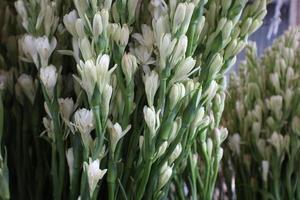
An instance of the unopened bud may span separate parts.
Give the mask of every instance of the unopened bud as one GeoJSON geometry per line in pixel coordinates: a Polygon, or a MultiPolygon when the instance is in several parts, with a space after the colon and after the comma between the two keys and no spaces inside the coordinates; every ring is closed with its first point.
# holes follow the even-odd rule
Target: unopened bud
{"type": "Polygon", "coordinates": [[[96,38],[102,33],[103,29],[101,16],[99,12],[98,12],[94,15],[93,22],[93,36],[96,38]]]}
{"type": "Polygon", "coordinates": [[[183,84],[181,83],[177,83],[172,86],[169,96],[170,106],[171,111],[173,108],[174,110],[174,108],[177,104],[185,95],[185,88],[183,84]]]}
{"type": "Polygon", "coordinates": [[[26,74],[21,74],[21,75],[17,80],[23,91],[26,96],[30,101],[33,105],[35,97],[36,93],[36,89],[35,84],[31,76],[26,74]]]}
{"type": "Polygon", "coordinates": [[[131,82],[137,69],[138,65],[137,66],[137,61],[135,56],[129,53],[128,54],[124,54],[122,58],[122,70],[125,76],[128,83],[131,82]]]}
{"type": "Polygon", "coordinates": [[[40,70],[40,78],[44,86],[46,91],[49,98],[52,99],[54,94],[54,89],[56,85],[58,76],[57,71],[55,66],[51,65],[50,65],[46,67],[42,67],[40,70]]]}

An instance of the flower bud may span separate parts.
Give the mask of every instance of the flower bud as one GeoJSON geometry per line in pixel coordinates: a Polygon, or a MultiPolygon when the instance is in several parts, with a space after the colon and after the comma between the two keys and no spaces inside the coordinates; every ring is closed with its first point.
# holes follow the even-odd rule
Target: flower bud
{"type": "Polygon", "coordinates": [[[29,24],[28,20],[28,16],[27,11],[25,7],[24,2],[23,0],[16,0],[14,4],[17,12],[20,17],[21,15],[22,21],[22,26],[26,29],[24,30],[28,30],[28,24],[29,24]]]}
{"type": "Polygon", "coordinates": [[[248,31],[249,36],[250,35],[256,31],[263,23],[263,21],[261,20],[254,20],[248,31]]]}
{"type": "Polygon", "coordinates": [[[168,166],[166,162],[161,169],[160,172],[159,180],[158,184],[158,188],[159,190],[162,189],[169,180],[172,175],[172,167],[168,166]]]}
{"type": "Polygon", "coordinates": [[[128,44],[129,36],[129,29],[127,25],[125,25],[127,24],[123,25],[120,33],[120,45],[122,46],[126,46],[128,44]]]}
{"type": "Polygon", "coordinates": [[[276,92],[280,92],[281,88],[280,90],[280,82],[278,73],[274,73],[270,74],[270,80],[272,84],[272,85],[276,91],[276,92]]]}
{"type": "Polygon", "coordinates": [[[181,34],[186,34],[187,31],[190,25],[190,23],[194,10],[196,4],[189,2],[191,3],[187,3],[186,6],[186,8],[185,17],[181,27],[181,34]]]}
{"type": "Polygon", "coordinates": [[[262,178],[264,182],[267,182],[268,178],[269,166],[269,162],[267,160],[263,160],[262,163],[262,178]]]}
{"type": "Polygon", "coordinates": [[[217,146],[220,146],[227,137],[228,135],[228,130],[226,128],[220,127],[222,128],[215,128],[214,133],[214,138],[217,146]]]}
{"type": "Polygon", "coordinates": [[[179,3],[177,6],[173,19],[173,25],[172,30],[174,34],[179,30],[183,22],[185,17],[186,7],[187,4],[183,3],[179,3]]]}
{"type": "Polygon", "coordinates": [[[103,116],[105,120],[108,116],[109,112],[109,106],[112,94],[112,86],[111,86],[107,84],[106,85],[103,90],[103,96],[102,94],[103,103],[101,105],[103,116]]]}
{"type": "Polygon", "coordinates": [[[152,138],[155,136],[157,130],[160,125],[159,122],[159,118],[158,116],[160,111],[159,110],[156,114],[154,107],[149,107],[145,106],[143,110],[145,122],[146,122],[148,129],[149,127],[150,134],[152,138]]]}
{"type": "Polygon", "coordinates": [[[220,162],[223,156],[224,151],[223,148],[218,148],[216,154],[216,158],[217,162],[220,162]]]}
{"type": "Polygon", "coordinates": [[[91,45],[87,37],[86,37],[79,39],[79,46],[83,59],[86,61],[90,59],[92,59],[93,55],[91,45]]]}
{"type": "Polygon", "coordinates": [[[211,79],[215,79],[217,74],[218,74],[221,69],[221,68],[223,64],[223,60],[222,56],[218,53],[217,53],[211,62],[209,69],[209,78],[211,79]]]}
{"type": "Polygon", "coordinates": [[[182,151],[182,146],[180,142],[179,144],[177,144],[169,159],[169,163],[173,163],[180,155],[182,151]]]}
{"type": "Polygon", "coordinates": [[[142,150],[142,149],[144,142],[144,136],[140,136],[139,139],[139,148],[141,152],[142,150]]]}
{"type": "Polygon", "coordinates": [[[274,132],[268,140],[268,141],[276,150],[277,156],[280,156],[282,152],[283,148],[283,145],[284,139],[282,135],[277,133],[278,132],[274,132]]]}
{"type": "Polygon", "coordinates": [[[163,69],[166,67],[166,63],[168,58],[171,54],[176,44],[176,39],[173,39],[172,41],[171,34],[167,33],[161,37],[159,41],[160,41],[159,46],[160,62],[160,68],[163,69]]]}
{"type": "Polygon", "coordinates": [[[109,22],[109,13],[107,9],[102,9],[101,12],[102,28],[102,30],[105,32],[107,30],[109,22]]]}
{"type": "Polygon", "coordinates": [[[68,166],[69,168],[69,172],[70,182],[72,182],[73,174],[74,159],[73,148],[69,148],[66,153],[66,157],[68,166]]]}
{"type": "Polygon", "coordinates": [[[75,27],[77,35],[80,37],[78,38],[82,38],[86,37],[85,31],[85,27],[83,19],[79,18],[78,18],[75,23],[75,27]]]}
{"type": "Polygon", "coordinates": [[[133,23],[135,19],[136,10],[138,5],[139,0],[128,0],[127,7],[128,5],[128,19],[129,23],[133,23]]]}
{"type": "Polygon", "coordinates": [[[300,118],[298,116],[294,116],[292,120],[292,131],[298,135],[299,137],[300,135],[300,118]]]}
{"type": "Polygon", "coordinates": [[[20,42],[22,47],[22,49],[26,57],[32,60],[37,68],[39,68],[38,53],[37,51],[36,38],[30,35],[28,35],[26,34],[21,40],[20,42]]]}
{"type": "Polygon", "coordinates": [[[98,11],[94,16],[93,21],[93,34],[94,38],[96,38],[100,36],[103,30],[101,15],[98,11]]]}
{"type": "Polygon", "coordinates": [[[187,36],[183,35],[179,38],[179,39],[175,48],[172,55],[172,66],[175,66],[178,62],[180,60],[185,56],[186,48],[187,50],[188,41],[187,36]]]}
{"type": "Polygon", "coordinates": [[[249,29],[251,26],[253,22],[253,20],[251,17],[247,19],[243,22],[241,29],[240,35],[243,37],[248,34],[249,30],[249,29]]]}
{"type": "Polygon", "coordinates": [[[276,96],[272,96],[270,99],[266,100],[267,107],[272,111],[275,116],[276,119],[279,120],[280,120],[283,114],[282,111],[283,100],[282,96],[278,96],[278,95],[276,96]]]}
{"type": "Polygon", "coordinates": [[[80,18],[84,19],[85,14],[87,9],[89,5],[89,2],[85,0],[74,0],[74,3],[80,17],[80,18]]]}
{"type": "Polygon", "coordinates": [[[160,157],[165,153],[168,146],[168,142],[166,141],[162,143],[159,148],[157,153],[156,158],[159,158],[160,157]]]}
{"type": "Polygon", "coordinates": [[[208,158],[211,159],[212,155],[213,147],[213,143],[211,138],[208,138],[206,142],[206,150],[208,158]]]}
{"type": "Polygon", "coordinates": [[[31,104],[35,103],[34,102],[35,97],[36,93],[36,89],[35,84],[31,76],[26,74],[21,74],[17,81],[18,83],[21,87],[24,93],[29,100],[30,100],[31,104]]]}
{"type": "Polygon", "coordinates": [[[84,163],[84,170],[86,171],[88,180],[90,195],[90,197],[92,197],[95,189],[100,179],[102,179],[105,174],[106,174],[107,170],[108,169],[101,170],[100,167],[100,163],[99,159],[92,161],[92,158],[89,158],[89,163],[85,162],[84,163]]]}
{"type": "Polygon", "coordinates": [[[183,84],[181,83],[177,83],[173,85],[170,92],[169,96],[169,100],[170,104],[169,105],[171,110],[175,109],[174,108],[177,104],[185,95],[185,88],[183,84]]]}
{"type": "Polygon", "coordinates": [[[110,144],[111,152],[114,153],[119,140],[129,131],[131,127],[130,124],[123,132],[122,128],[119,123],[115,123],[114,126],[111,121],[108,121],[108,127],[110,135],[110,144]]]}
{"type": "Polygon", "coordinates": [[[62,99],[64,98],[59,98],[58,100],[60,111],[62,117],[65,122],[69,122],[69,120],[74,109],[74,103],[72,99],[73,98],[68,98],[62,99]]]}
{"type": "Polygon", "coordinates": [[[144,83],[145,87],[145,90],[147,98],[148,104],[150,107],[153,106],[154,100],[155,95],[159,86],[159,77],[157,73],[153,70],[149,73],[146,73],[143,78],[144,83]]]}
{"type": "Polygon", "coordinates": [[[227,20],[227,22],[225,24],[223,29],[222,30],[222,38],[223,40],[227,40],[229,38],[233,28],[233,24],[231,20],[227,20]]]}
{"type": "Polygon", "coordinates": [[[76,111],[74,115],[74,122],[75,126],[79,132],[83,135],[88,135],[94,128],[95,127],[94,122],[94,118],[92,110],[88,110],[83,108],[76,111]]]}
{"type": "Polygon", "coordinates": [[[213,80],[208,88],[204,93],[203,95],[205,98],[204,102],[209,102],[213,99],[216,94],[216,93],[219,88],[219,87],[218,83],[214,80],[213,80]]]}
{"type": "Polygon", "coordinates": [[[188,58],[181,60],[175,70],[175,73],[173,77],[172,78],[172,82],[177,82],[186,80],[190,74],[194,72],[195,71],[192,71],[196,63],[196,59],[195,61],[192,57],[188,57],[188,58]]]}
{"type": "Polygon", "coordinates": [[[171,142],[176,138],[177,134],[181,127],[182,121],[181,117],[178,117],[172,125],[171,132],[169,138],[169,142],[171,142]]]}
{"type": "Polygon", "coordinates": [[[122,58],[122,70],[125,76],[126,80],[128,83],[131,82],[137,69],[138,65],[137,66],[137,61],[135,56],[129,53],[128,54],[124,54],[122,58]]]}
{"type": "Polygon", "coordinates": [[[51,65],[50,65],[46,67],[42,67],[40,70],[40,78],[46,91],[49,98],[52,99],[54,95],[54,89],[56,85],[58,76],[57,71],[55,66],[51,65]]]}
{"type": "Polygon", "coordinates": [[[52,38],[51,43],[49,43],[48,37],[44,36],[36,39],[35,43],[37,50],[38,53],[40,58],[41,63],[41,67],[46,67],[48,64],[49,57],[50,57],[55,48],[57,44],[57,41],[55,37],[52,38]]]}
{"type": "Polygon", "coordinates": [[[65,15],[64,14],[63,21],[63,22],[65,26],[68,31],[69,32],[71,33],[73,37],[77,37],[77,34],[75,26],[76,21],[78,17],[77,14],[76,10],[72,10],[71,12],[65,15]]]}
{"type": "Polygon", "coordinates": [[[241,139],[239,134],[237,133],[236,133],[230,137],[229,140],[228,145],[229,143],[229,147],[236,155],[240,155],[240,149],[241,139]]]}

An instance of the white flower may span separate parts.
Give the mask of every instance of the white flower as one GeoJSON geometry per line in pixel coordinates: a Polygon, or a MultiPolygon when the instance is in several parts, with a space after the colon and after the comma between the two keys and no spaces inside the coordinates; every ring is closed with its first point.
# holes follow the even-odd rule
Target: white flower
{"type": "Polygon", "coordinates": [[[25,35],[21,40],[21,44],[23,52],[24,52],[25,56],[33,61],[37,68],[39,68],[38,54],[37,49],[36,42],[36,38],[30,35],[25,35]]]}
{"type": "Polygon", "coordinates": [[[153,51],[148,49],[144,46],[139,46],[135,48],[131,48],[130,51],[135,55],[138,60],[138,63],[142,65],[150,65],[154,63],[155,63],[156,60],[152,57],[151,58],[152,52],[153,51]]]}
{"type": "Polygon", "coordinates": [[[57,82],[58,75],[57,72],[56,67],[52,65],[50,65],[46,67],[42,67],[40,70],[40,78],[45,88],[49,98],[52,99],[54,94],[54,88],[57,82]]]}
{"type": "Polygon", "coordinates": [[[130,130],[131,126],[130,124],[123,132],[122,128],[119,123],[115,123],[114,126],[111,121],[108,121],[108,126],[110,135],[110,139],[111,151],[114,152],[117,145],[120,139],[130,130]]]}
{"type": "Polygon", "coordinates": [[[138,65],[137,66],[137,61],[135,56],[129,53],[127,54],[125,53],[122,58],[122,70],[124,74],[127,81],[127,82],[131,82],[137,69],[138,65]]]}
{"type": "Polygon", "coordinates": [[[166,63],[168,58],[171,54],[176,44],[176,41],[178,40],[174,39],[172,41],[171,36],[171,34],[168,33],[161,37],[160,42],[158,48],[159,46],[160,63],[160,68],[163,69],[166,67],[166,63]]]}
{"type": "Polygon", "coordinates": [[[173,167],[168,166],[167,163],[167,161],[162,167],[160,171],[160,173],[158,185],[158,189],[160,190],[169,180],[172,175],[172,169],[173,167]]]}
{"type": "Polygon", "coordinates": [[[148,129],[149,127],[151,137],[153,138],[155,136],[156,132],[158,129],[160,125],[159,117],[160,109],[156,114],[154,107],[149,107],[145,106],[143,110],[145,122],[146,122],[148,129]]]}
{"type": "Polygon", "coordinates": [[[175,73],[173,77],[172,78],[172,82],[177,82],[187,80],[189,76],[197,70],[200,68],[196,68],[194,71],[193,69],[196,63],[196,59],[195,61],[192,57],[188,57],[188,58],[181,60],[175,70],[175,73]]]}
{"type": "Polygon", "coordinates": [[[73,98],[59,98],[58,101],[61,114],[61,115],[65,122],[69,122],[70,117],[74,109],[74,103],[72,99],[73,98]]]}
{"type": "Polygon", "coordinates": [[[71,33],[73,37],[77,37],[77,34],[75,26],[76,21],[78,17],[76,10],[72,10],[71,12],[65,15],[64,14],[63,21],[65,26],[67,30],[71,33]]]}
{"type": "Polygon", "coordinates": [[[23,91],[26,96],[30,101],[33,105],[34,101],[36,92],[36,90],[35,84],[31,76],[26,74],[21,74],[17,81],[18,83],[21,87],[23,91]]]}
{"type": "Polygon", "coordinates": [[[88,110],[84,108],[76,111],[74,115],[74,122],[76,127],[79,131],[82,134],[86,135],[90,133],[94,128],[94,118],[92,110],[88,110]]]}
{"type": "Polygon", "coordinates": [[[101,170],[100,167],[100,163],[99,159],[92,161],[92,158],[89,158],[89,163],[85,162],[84,163],[84,168],[87,173],[89,188],[90,192],[90,196],[92,196],[95,189],[100,179],[102,179],[105,174],[107,171],[107,169],[101,170]]]}
{"type": "Polygon", "coordinates": [[[144,84],[145,86],[145,90],[147,98],[148,104],[150,107],[153,106],[154,100],[155,95],[159,86],[159,77],[157,73],[153,70],[149,73],[146,73],[143,77],[144,84]]]}
{"type": "Polygon", "coordinates": [[[153,32],[149,26],[144,24],[142,26],[141,24],[142,34],[139,33],[135,33],[131,36],[134,38],[143,46],[148,48],[147,49],[151,50],[154,42],[154,37],[153,32]]]}
{"type": "Polygon", "coordinates": [[[84,64],[81,60],[79,65],[77,65],[78,71],[81,77],[81,81],[78,77],[77,80],[81,85],[87,94],[89,101],[92,97],[96,86],[99,91],[101,95],[105,86],[109,84],[111,75],[114,70],[117,67],[115,66],[109,70],[109,65],[110,59],[108,55],[104,54],[105,55],[99,55],[96,61],[96,63],[92,60],[87,60],[84,64]]]}
{"type": "Polygon", "coordinates": [[[89,148],[90,145],[92,140],[90,133],[94,128],[95,126],[94,118],[92,110],[88,110],[83,108],[76,111],[74,115],[74,124],[76,129],[80,132],[84,146],[86,147],[84,148],[89,148]]]}
{"type": "Polygon", "coordinates": [[[44,37],[38,37],[35,42],[36,47],[40,58],[41,63],[41,67],[44,67],[48,65],[49,58],[54,50],[57,44],[57,41],[55,37],[52,38],[51,43],[49,43],[49,40],[47,36],[42,36],[44,37]]]}

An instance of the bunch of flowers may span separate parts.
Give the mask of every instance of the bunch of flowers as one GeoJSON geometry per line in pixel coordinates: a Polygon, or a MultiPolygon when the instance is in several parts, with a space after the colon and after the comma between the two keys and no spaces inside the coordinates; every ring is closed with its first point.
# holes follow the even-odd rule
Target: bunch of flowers
{"type": "MultiPolygon", "coordinates": [[[[223,150],[221,146],[227,135],[227,129],[218,126],[224,107],[225,94],[224,74],[235,62],[236,56],[244,47],[249,36],[259,28],[266,13],[266,0],[258,0],[251,2],[244,0],[190,0],[186,1],[140,0],[64,0],[18,0],[13,3],[19,17],[13,15],[13,8],[11,4],[6,4],[6,20],[3,30],[20,39],[13,50],[5,53],[6,70],[13,68],[14,72],[9,75],[11,82],[5,107],[8,117],[5,126],[12,136],[7,139],[9,161],[8,165],[11,178],[11,193],[15,198],[92,199],[163,199],[167,197],[171,199],[211,199],[223,150]],[[17,21],[18,25],[13,31],[7,32],[5,28],[17,21]]],[[[3,43],[4,50],[15,41],[3,43]]]]}
{"type": "MultiPolygon", "coordinates": [[[[230,134],[227,145],[228,149],[226,156],[224,169],[228,169],[232,166],[234,173],[236,188],[237,199],[300,199],[300,188],[298,182],[300,178],[298,157],[300,150],[300,108],[299,104],[300,96],[300,53],[299,49],[300,33],[299,28],[293,28],[280,37],[264,54],[260,59],[256,54],[256,48],[254,44],[247,48],[246,58],[245,62],[241,65],[238,75],[232,75],[230,83],[229,92],[231,97],[226,103],[224,114],[224,124],[228,129],[230,134]]],[[[231,177],[227,184],[230,185],[231,177]]]]}

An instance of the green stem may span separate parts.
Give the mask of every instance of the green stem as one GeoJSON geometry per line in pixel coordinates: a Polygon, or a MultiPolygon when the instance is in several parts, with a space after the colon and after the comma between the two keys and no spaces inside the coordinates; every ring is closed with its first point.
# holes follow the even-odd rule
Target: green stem
{"type": "Polygon", "coordinates": [[[97,139],[96,149],[94,154],[93,155],[93,159],[99,158],[98,157],[103,147],[104,139],[104,134],[102,128],[100,112],[100,106],[98,105],[94,105],[92,108],[94,114],[95,120],[95,124],[97,139]]]}
{"type": "Polygon", "coordinates": [[[145,165],[144,169],[141,183],[138,186],[136,198],[136,200],[141,200],[143,198],[145,191],[148,180],[150,175],[152,163],[151,160],[147,160],[145,164],[145,165]]]}
{"type": "Polygon", "coordinates": [[[115,200],[116,179],[117,179],[117,168],[115,160],[113,153],[114,152],[110,152],[110,157],[108,163],[108,172],[107,176],[108,188],[108,194],[109,200],[115,200]]]}

